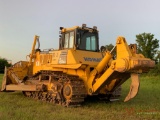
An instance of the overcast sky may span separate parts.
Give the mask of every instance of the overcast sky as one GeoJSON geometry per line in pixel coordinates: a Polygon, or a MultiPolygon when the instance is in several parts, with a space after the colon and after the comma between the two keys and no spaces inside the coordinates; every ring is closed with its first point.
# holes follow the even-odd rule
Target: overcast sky
{"type": "Polygon", "coordinates": [[[22,60],[26,60],[26,56],[30,53],[34,36],[35,35],[40,35],[41,49],[50,48],[58,48],[59,34],[59,27],[61,26],[65,27],[80,26],[84,23],[86,23],[88,27],[97,26],[99,31],[100,45],[115,44],[117,36],[124,36],[129,44],[131,43],[135,43],[136,35],[145,32],[154,34],[156,39],[160,40],[160,0],[0,0],[0,56],[6,58],[10,60],[14,63],[22,60]]]}

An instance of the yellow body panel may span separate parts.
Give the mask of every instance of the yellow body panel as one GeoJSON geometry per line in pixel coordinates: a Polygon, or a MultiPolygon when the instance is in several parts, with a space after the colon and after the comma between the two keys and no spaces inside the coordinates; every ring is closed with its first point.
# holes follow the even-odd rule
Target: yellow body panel
{"type": "Polygon", "coordinates": [[[102,57],[100,52],[95,52],[85,51],[75,50],[69,49],[71,50],[55,50],[48,52],[50,53],[37,52],[35,58],[35,60],[33,64],[33,74],[34,74],[41,70],[50,70],[57,71],[59,69],[61,71],[65,71],[65,69],[73,69],[77,70],[78,69],[82,69],[84,70],[87,66],[88,65],[93,68],[97,66],[97,64],[101,61],[102,57]]]}

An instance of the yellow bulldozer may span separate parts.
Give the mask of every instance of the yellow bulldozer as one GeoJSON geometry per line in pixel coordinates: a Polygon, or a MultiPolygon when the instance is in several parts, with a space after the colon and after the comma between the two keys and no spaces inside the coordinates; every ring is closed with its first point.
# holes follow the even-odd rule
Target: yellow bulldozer
{"type": "Polygon", "coordinates": [[[124,101],[127,101],[136,96],[139,86],[139,74],[143,73],[148,71],[155,66],[155,62],[148,58],[146,58],[141,54],[137,54],[137,49],[135,44],[128,45],[124,37],[119,36],[116,41],[116,44],[111,51],[106,50],[104,46],[99,49],[99,39],[97,27],[93,25],[93,28],[87,27],[85,23],[81,26],[76,26],[69,28],[60,27],[59,45],[59,49],[49,49],[41,50],[40,47],[39,36],[35,36],[31,52],[27,57],[30,58],[26,61],[20,61],[16,63],[10,67],[5,69],[4,77],[3,78],[1,91],[7,92],[8,91],[22,91],[25,96],[50,102],[66,106],[73,105],[80,105],[84,100],[88,96],[94,96],[99,95],[103,96],[108,99],[112,97],[120,95],[120,87],[125,81],[131,77],[131,81],[130,90],[127,96],[124,101]]]}

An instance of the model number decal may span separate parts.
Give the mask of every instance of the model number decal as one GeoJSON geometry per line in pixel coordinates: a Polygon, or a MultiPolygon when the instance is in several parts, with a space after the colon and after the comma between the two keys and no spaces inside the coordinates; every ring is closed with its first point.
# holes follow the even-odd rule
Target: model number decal
{"type": "Polygon", "coordinates": [[[95,62],[100,62],[102,58],[96,58],[84,57],[85,62],[86,61],[95,62]]]}

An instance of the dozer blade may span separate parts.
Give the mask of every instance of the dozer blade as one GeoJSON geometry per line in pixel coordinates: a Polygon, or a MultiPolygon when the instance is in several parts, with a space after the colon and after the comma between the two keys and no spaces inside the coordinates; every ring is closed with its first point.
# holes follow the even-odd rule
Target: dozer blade
{"type": "Polygon", "coordinates": [[[127,96],[124,101],[125,102],[126,102],[133,98],[137,95],[139,88],[139,82],[140,84],[139,79],[139,75],[134,73],[132,73],[131,76],[131,81],[130,90],[127,96]]]}
{"type": "Polygon", "coordinates": [[[3,78],[1,91],[5,91],[6,87],[7,77],[7,67],[5,67],[4,74],[3,78]]]}

